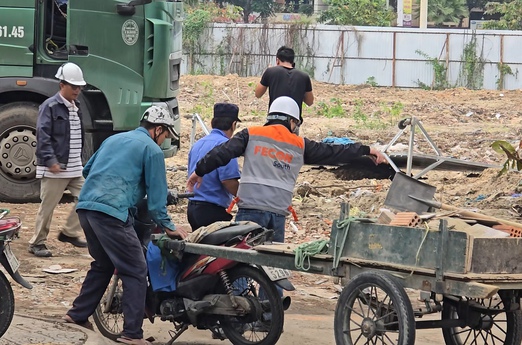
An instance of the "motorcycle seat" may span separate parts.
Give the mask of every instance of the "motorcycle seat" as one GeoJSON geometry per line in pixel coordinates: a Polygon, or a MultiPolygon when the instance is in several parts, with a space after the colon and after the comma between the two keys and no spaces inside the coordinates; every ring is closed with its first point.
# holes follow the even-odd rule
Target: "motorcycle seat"
{"type": "Polygon", "coordinates": [[[204,236],[198,243],[205,244],[214,245],[218,245],[222,244],[235,237],[245,235],[257,229],[261,228],[258,224],[252,223],[254,224],[243,224],[235,225],[228,227],[220,229],[204,236]]]}

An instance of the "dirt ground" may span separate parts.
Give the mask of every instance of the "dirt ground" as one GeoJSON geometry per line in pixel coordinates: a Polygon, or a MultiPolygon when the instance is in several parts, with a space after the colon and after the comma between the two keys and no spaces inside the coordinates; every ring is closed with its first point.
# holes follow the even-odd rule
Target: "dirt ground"
{"type": "MultiPolygon", "coordinates": [[[[444,156],[491,164],[501,164],[506,159],[490,149],[490,144],[496,140],[507,140],[517,144],[521,137],[522,91],[473,91],[462,89],[431,91],[412,89],[375,88],[367,86],[339,86],[314,82],[315,105],[304,109],[305,122],[301,129],[301,135],[318,141],[328,136],[348,137],[366,144],[384,147],[398,131],[397,121],[413,116],[421,120],[428,133],[444,156]]],[[[81,285],[82,280],[89,266],[90,258],[85,249],[77,249],[57,241],[56,237],[72,206],[68,197],[55,210],[48,246],[53,253],[53,258],[39,259],[27,253],[27,243],[33,231],[38,204],[0,204],[0,208],[10,208],[13,215],[20,215],[24,222],[21,238],[12,243],[13,250],[21,262],[20,272],[33,283],[35,289],[27,290],[15,285],[16,310],[22,313],[46,316],[60,316],[69,308],[81,285]],[[52,275],[42,272],[42,269],[54,264],[79,270],[73,273],[52,275]]],[[[389,179],[340,179],[334,167],[304,166],[298,179],[293,205],[299,217],[298,232],[287,231],[287,242],[299,243],[328,237],[332,221],[338,217],[341,202],[348,202],[359,216],[378,217],[391,182],[389,179]]],[[[178,155],[167,160],[169,186],[184,191],[191,122],[189,115],[196,111],[202,115],[209,126],[213,103],[226,101],[238,104],[240,108],[241,128],[263,124],[268,102],[268,95],[256,100],[253,90],[259,78],[241,78],[232,75],[223,77],[209,76],[183,76],[179,101],[182,116],[182,148],[178,155]]],[[[517,171],[498,177],[498,169],[489,169],[480,174],[466,171],[432,171],[427,173],[423,181],[437,187],[436,199],[455,206],[478,210],[483,213],[518,221],[521,189],[521,176],[517,171]]],[[[293,280],[298,289],[293,295],[296,301],[291,312],[300,315],[300,308],[307,313],[315,308],[324,308],[332,314],[339,288],[332,279],[310,274],[295,274],[293,280]]],[[[186,201],[169,209],[175,223],[186,224],[186,201]]],[[[431,154],[430,147],[418,132],[416,136],[416,152],[431,154]]],[[[409,135],[408,131],[398,142],[406,145],[409,135]]],[[[203,133],[198,128],[197,139],[203,133]]]]}

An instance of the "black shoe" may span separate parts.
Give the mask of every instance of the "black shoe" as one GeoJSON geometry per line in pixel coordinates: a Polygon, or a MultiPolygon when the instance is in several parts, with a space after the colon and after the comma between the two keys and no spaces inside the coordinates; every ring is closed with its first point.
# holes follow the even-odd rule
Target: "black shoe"
{"type": "Polygon", "coordinates": [[[87,242],[83,240],[78,237],[70,237],[62,233],[60,233],[58,237],[58,240],[62,242],[66,242],[78,247],[82,248],[87,247],[87,242]]]}
{"type": "Polygon", "coordinates": [[[29,253],[31,253],[38,257],[51,257],[52,255],[51,251],[47,249],[47,248],[44,243],[40,245],[30,245],[28,249],[29,253]]]}

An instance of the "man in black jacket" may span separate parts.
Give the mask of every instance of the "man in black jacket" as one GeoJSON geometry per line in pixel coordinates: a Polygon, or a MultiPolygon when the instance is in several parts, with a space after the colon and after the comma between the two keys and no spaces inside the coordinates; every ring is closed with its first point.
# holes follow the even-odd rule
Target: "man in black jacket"
{"type": "MultiPolygon", "coordinates": [[[[69,190],[73,197],[77,198],[83,185],[81,152],[83,144],[83,129],[81,119],[80,105],[77,100],[82,88],[86,84],[80,67],[73,63],[68,62],[60,66],[55,77],[60,80],[58,93],[48,99],[40,106],[37,122],[37,145],[36,149],[37,165],[36,177],[41,179],[40,197],[41,203],[36,217],[35,232],[29,243],[29,252],[38,257],[49,257],[53,255],[45,244],[50,228],[53,213],[65,190],[69,190]]],[[[78,217],[73,206],[65,225],[58,237],[60,241],[70,243],[77,247],[86,247],[87,243],[80,237],[83,233],[78,217]]]]}
{"type": "Polygon", "coordinates": [[[298,173],[303,164],[313,164],[336,165],[349,162],[358,157],[367,156],[374,160],[375,164],[387,163],[385,156],[374,148],[357,143],[345,145],[332,145],[313,141],[299,136],[294,133],[300,121],[298,104],[291,98],[284,96],[276,99],[270,107],[266,125],[261,127],[252,127],[240,131],[227,142],[214,148],[197,163],[195,171],[187,180],[187,189],[192,192],[197,184],[202,182],[202,177],[215,169],[228,163],[232,158],[244,155],[244,163],[238,193],[239,200],[236,220],[250,220],[275,231],[274,240],[278,242],[284,242],[285,219],[288,214],[298,173]]]}

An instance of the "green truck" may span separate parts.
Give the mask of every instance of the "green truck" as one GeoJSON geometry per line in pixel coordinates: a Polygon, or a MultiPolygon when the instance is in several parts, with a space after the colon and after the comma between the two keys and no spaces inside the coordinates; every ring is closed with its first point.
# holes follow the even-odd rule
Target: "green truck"
{"type": "MultiPolygon", "coordinates": [[[[36,172],[36,123],[39,105],[59,90],[58,81],[54,77],[58,68],[67,61],[74,62],[82,68],[87,84],[79,98],[81,105],[85,131],[84,159],[90,157],[105,138],[115,133],[137,128],[142,112],[152,104],[166,107],[171,113],[176,123],[176,130],[179,135],[180,120],[177,100],[182,50],[183,1],[147,0],[118,1],[109,0],[1,0],[0,5],[0,201],[11,202],[26,202],[39,200],[39,180],[35,178],[36,172]]],[[[180,146],[179,136],[162,145],[166,157],[174,155],[180,146]]]]}

